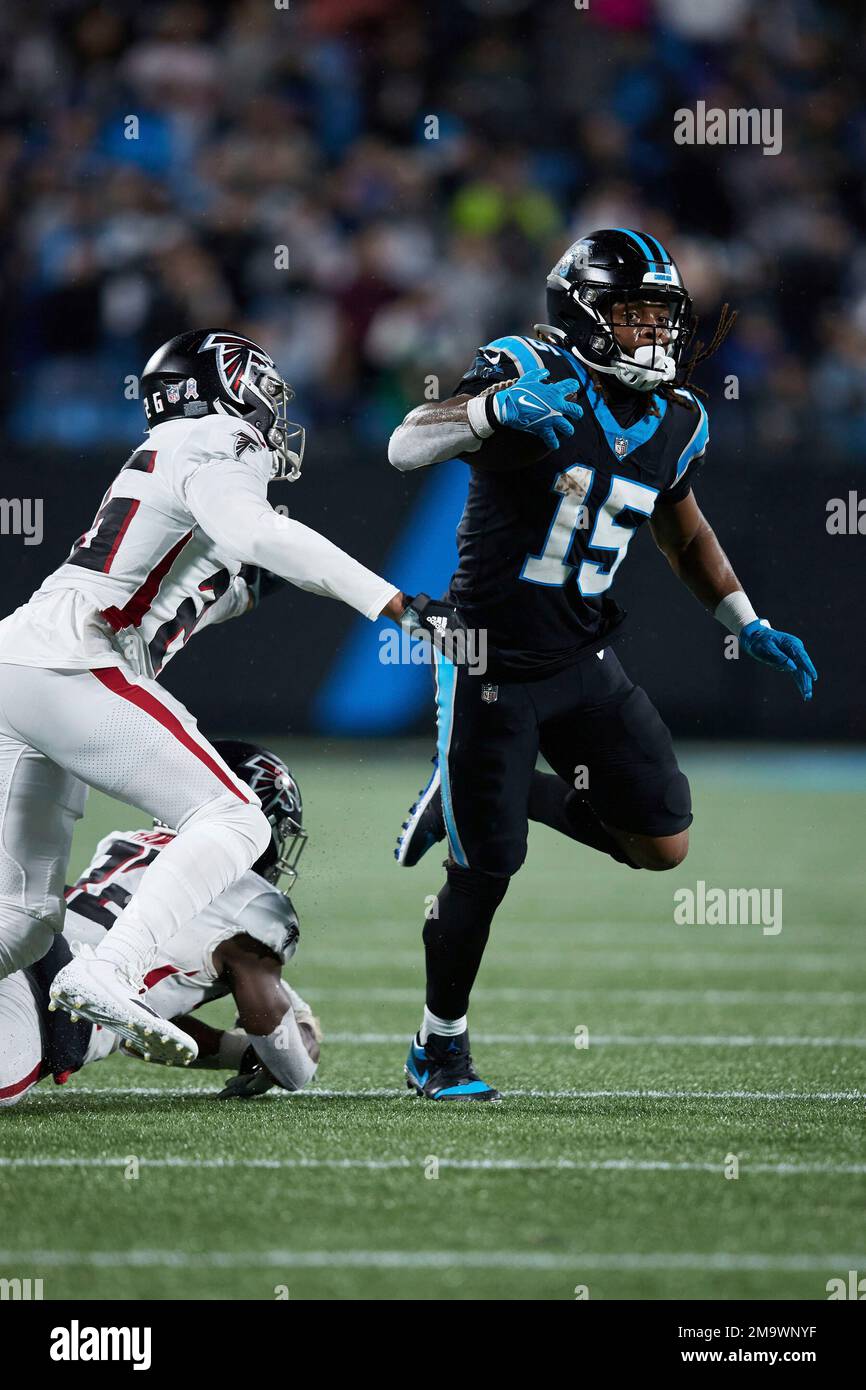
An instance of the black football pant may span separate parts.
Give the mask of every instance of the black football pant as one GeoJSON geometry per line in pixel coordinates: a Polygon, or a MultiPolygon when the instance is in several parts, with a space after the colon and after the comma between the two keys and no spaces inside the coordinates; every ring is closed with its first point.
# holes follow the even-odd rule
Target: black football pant
{"type": "Polygon", "coordinates": [[[632,684],[610,647],[541,681],[493,683],[436,653],[438,747],[449,858],[447,880],[424,925],[428,1008],[443,1019],[464,1015],[495,912],[525,858],[529,818],[536,819],[623,862],[628,862],[604,827],[653,836],[669,836],[686,829],[692,820],[689,784],[677,764],[669,731],[644,691],[632,684]],[[554,770],[555,776],[535,771],[539,751],[554,770]]]}

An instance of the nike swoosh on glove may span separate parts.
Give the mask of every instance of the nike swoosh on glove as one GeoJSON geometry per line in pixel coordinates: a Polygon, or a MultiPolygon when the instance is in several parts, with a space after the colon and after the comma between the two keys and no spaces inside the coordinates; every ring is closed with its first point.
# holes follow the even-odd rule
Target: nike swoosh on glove
{"type": "Polygon", "coordinates": [[[549,450],[559,449],[560,438],[567,438],[574,434],[573,420],[581,419],[583,412],[581,405],[567,398],[582,389],[580,381],[572,378],[550,383],[548,369],[538,368],[525,373],[512,385],[492,394],[492,409],[496,422],[500,425],[530,433],[541,439],[549,450]]]}
{"type": "Polygon", "coordinates": [[[772,628],[764,621],[756,619],[745,626],[739,634],[740,647],[753,659],[780,670],[786,670],[792,675],[804,700],[812,699],[812,683],[818,679],[818,674],[801,640],[796,636],[772,628]]]}

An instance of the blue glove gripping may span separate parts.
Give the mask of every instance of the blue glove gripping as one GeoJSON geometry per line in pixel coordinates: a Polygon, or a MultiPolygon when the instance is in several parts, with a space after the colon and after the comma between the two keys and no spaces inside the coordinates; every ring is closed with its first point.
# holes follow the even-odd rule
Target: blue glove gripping
{"type": "Polygon", "coordinates": [[[804,700],[812,699],[812,682],[818,679],[818,674],[801,640],[795,636],[772,628],[756,619],[744,627],[739,634],[739,642],[742,649],[752,658],[776,669],[790,671],[804,700]]]}
{"type": "Polygon", "coordinates": [[[573,421],[581,418],[583,411],[579,403],[566,398],[582,389],[580,381],[575,378],[554,382],[548,382],[548,369],[536,368],[522,375],[513,385],[495,393],[493,400],[493,410],[499,424],[532,434],[541,439],[549,450],[559,449],[560,438],[567,438],[574,433],[573,421]]]}

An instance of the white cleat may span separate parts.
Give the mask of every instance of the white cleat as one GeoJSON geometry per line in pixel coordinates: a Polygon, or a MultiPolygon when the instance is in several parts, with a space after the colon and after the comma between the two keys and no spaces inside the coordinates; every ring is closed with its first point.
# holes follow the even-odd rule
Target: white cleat
{"type": "Polygon", "coordinates": [[[74,1019],[81,1017],[115,1032],[139,1053],[154,1061],[186,1065],[197,1057],[197,1045],[190,1036],[157,1014],[139,993],[139,988],[110,962],[98,958],[86,948],[56,974],[50,988],[51,1006],[63,1008],[74,1019]]]}
{"type": "Polygon", "coordinates": [[[443,840],[446,833],[442,807],[441,776],[437,754],[433,761],[433,770],[426,786],[410,809],[407,818],[403,823],[394,853],[395,858],[401,867],[414,867],[433,845],[443,840]]]}

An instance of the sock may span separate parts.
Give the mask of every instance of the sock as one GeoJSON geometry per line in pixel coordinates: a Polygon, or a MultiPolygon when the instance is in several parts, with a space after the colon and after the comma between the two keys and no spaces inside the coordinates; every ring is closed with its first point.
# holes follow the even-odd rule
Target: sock
{"type": "Polygon", "coordinates": [[[438,895],[435,914],[426,919],[423,930],[427,975],[427,1007],[433,1015],[442,1020],[460,1020],[468,1011],[469,997],[483,954],[493,916],[507,890],[509,879],[451,865],[447,871],[447,882],[438,895]]]}
{"type": "Polygon", "coordinates": [[[425,1004],[423,1014],[422,1023],[419,1033],[419,1038],[422,1045],[426,1043],[431,1034],[442,1037],[454,1037],[462,1035],[468,1028],[467,1018],[465,1014],[457,1019],[443,1019],[432,1013],[425,1004]]]}
{"type": "Polygon", "coordinates": [[[528,810],[530,819],[545,824],[575,840],[608,855],[618,862],[637,869],[603,825],[588,800],[556,774],[548,774],[535,770],[531,783],[528,810]]]}

